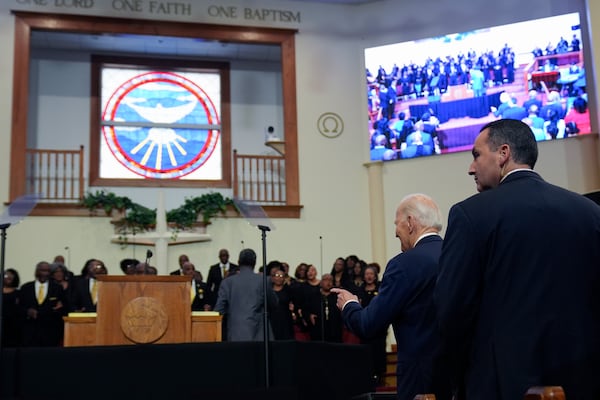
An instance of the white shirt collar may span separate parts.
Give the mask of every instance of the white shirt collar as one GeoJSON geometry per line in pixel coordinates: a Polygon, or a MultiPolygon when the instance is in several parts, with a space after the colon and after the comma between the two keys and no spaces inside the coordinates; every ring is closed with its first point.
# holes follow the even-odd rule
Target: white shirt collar
{"type": "Polygon", "coordinates": [[[43,283],[37,280],[35,280],[35,286],[36,292],[38,291],[40,286],[43,286],[44,288],[48,285],[48,281],[47,281],[43,283]]]}
{"type": "Polygon", "coordinates": [[[430,233],[426,233],[418,237],[414,244],[415,247],[419,241],[424,238],[430,236],[440,236],[439,233],[433,232],[428,232],[430,233]]]}

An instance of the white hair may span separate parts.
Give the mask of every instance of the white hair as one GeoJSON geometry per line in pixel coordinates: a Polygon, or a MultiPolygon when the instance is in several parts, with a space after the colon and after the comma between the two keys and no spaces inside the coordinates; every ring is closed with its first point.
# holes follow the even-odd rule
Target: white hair
{"type": "Polygon", "coordinates": [[[405,196],[400,203],[399,208],[405,218],[410,216],[416,220],[423,227],[436,229],[439,233],[442,229],[442,216],[438,206],[431,197],[421,193],[416,193],[405,196]]]}

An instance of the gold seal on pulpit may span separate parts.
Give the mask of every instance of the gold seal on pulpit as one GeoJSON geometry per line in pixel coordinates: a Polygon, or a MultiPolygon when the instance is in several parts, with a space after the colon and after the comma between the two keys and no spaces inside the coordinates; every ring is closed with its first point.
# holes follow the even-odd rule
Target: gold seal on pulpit
{"type": "Polygon", "coordinates": [[[160,339],[166,332],[168,325],[168,315],[165,307],[159,300],[149,297],[137,297],[126,304],[121,313],[121,328],[124,334],[127,338],[135,343],[142,344],[153,343],[160,339]]]}

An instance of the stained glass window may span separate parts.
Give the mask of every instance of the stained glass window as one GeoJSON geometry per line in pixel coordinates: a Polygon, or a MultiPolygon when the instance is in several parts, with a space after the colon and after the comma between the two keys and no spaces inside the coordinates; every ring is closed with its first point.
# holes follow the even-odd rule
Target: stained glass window
{"type": "Polygon", "coordinates": [[[216,180],[222,180],[221,89],[221,79],[219,71],[193,72],[186,70],[177,71],[143,68],[104,66],[101,71],[100,99],[101,103],[99,173],[101,179],[216,180]]]}

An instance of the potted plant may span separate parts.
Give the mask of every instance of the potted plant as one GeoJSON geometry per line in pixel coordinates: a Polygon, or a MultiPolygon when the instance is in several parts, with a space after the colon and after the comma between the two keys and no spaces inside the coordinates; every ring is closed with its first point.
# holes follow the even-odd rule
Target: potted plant
{"type": "Polygon", "coordinates": [[[93,212],[100,208],[109,216],[113,217],[113,223],[118,233],[123,235],[145,231],[153,228],[156,224],[156,211],[135,203],[129,198],[125,196],[118,196],[114,193],[102,189],[95,192],[87,192],[85,196],[81,199],[80,204],[93,212]]]}
{"type": "Polygon", "coordinates": [[[177,230],[183,230],[191,227],[197,220],[197,212],[193,208],[183,205],[177,208],[167,211],[166,214],[167,223],[172,226],[177,230]]]}
{"type": "Polygon", "coordinates": [[[212,192],[198,196],[186,198],[183,205],[167,212],[167,222],[175,225],[179,229],[184,229],[189,228],[198,222],[204,225],[211,224],[211,219],[220,214],[225,214],[227,210],[228,206],[234,205],[233,200],[225,197],[220,193],[212,192]]]}
{"type": "Polygon", "coordinates": [[[118,196],[114,193],[102,189],[95,192],[88,191],[81,200],[80,204],[95,213],[97,209],[102,208],[105,212],[109,217],[114,209],[115,210],[121,213],[130,208],[134,203],[127,196],[118,196]]]}
{"type": "Polygon", "coordinates": [[[210,224],[211,219],[220,214],[224,215],[227,211],[227,207],[234,205],[233,200],[225,197],[220,192],[213,192],[186,199],[184,205],[185,206],[195,210],[200,221],[206,224],[210,224]]]}
{"type": "MultiPolygon", "coordinates": [[[[113,223],[117,232],[124,237],[130,233],[134,234],[152,229],[156,226],[157,211],[135,203],[125,196],[119,196],[103,189],[95,192],[87,192],[79,204],[94,212],[99,208],[103,209],[107,215],[113,215],[113,223]],[[116,218],[113,211],[119,211],[120,215],[116,218]]],[[[220,214],[225,214],[229,206],[234,206],[233,200],[225,197],[220,193],[212,192],[198,196],[187,198],[182,206],[166,212],[167,223],[171,224],[177,231],[189,229],[198,224],[204,227],[211,223],[211,219],[220,214]]]]}
{"type": "Polygon", "coordinates": [[[125,228],[135,233],[137,232],[146,231],[155,228],[156,224],[157,213],[156,209],[150,209],[139,204],[133,203],[131,207],[126,212],[125,216],[122,221],[125,228]]]}

